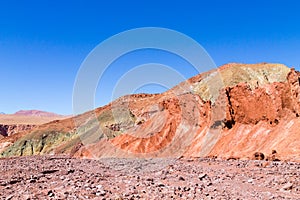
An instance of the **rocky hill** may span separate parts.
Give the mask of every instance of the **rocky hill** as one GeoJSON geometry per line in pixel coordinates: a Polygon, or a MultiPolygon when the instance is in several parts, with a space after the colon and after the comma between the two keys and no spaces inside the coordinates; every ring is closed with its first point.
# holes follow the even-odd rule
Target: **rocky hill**
{"type": "MultiPolygon", "coordinates": [[[[5,137],[9,137],[17,133],[26,133],[30,132],[30,130],[37,127],[42,124],[58,119],[62,119],[66,117],[52,113],[42,111],[34,110],[22,110],[12,114],[0,114],[0,139],[5,137]]],[[[0,148],[6,145],[8,144],[0,142],[0,148]]]]}
{"type": "Polygon", "coordinates": [[[2,157],[13,156],[51,154],[65,154],[77,157],[99,158],[100,157],[213,157],[249,159],[287,160],[300,161],[300,133],[298,129],[300,122],[299,118],[300,112],[300,73],[283,65],[263,63],[257,64],[243,64],[231,63],[219,68],[196,76],[161,94],[139,94],[124,96],[105,106],[72,118],[53,121],[35,128],[28,132],[19,133],[1,140],[0,152],[2,157]]]}

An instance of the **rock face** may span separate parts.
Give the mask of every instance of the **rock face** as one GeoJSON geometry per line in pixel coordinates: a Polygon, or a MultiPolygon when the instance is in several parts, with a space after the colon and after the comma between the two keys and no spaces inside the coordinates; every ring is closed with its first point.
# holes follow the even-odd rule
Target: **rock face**
{"type": "Polygon", "coordinates": [[[271,84],[264,85],[253,89],[246,83],[241,83],[233,87],[228,87],[225,89],[228,97],[228,106],[231,113],[231,120],[235,122],[246,124],[256,124],[261,121],[266,121],[270,123],[270,125],[279,123],[279,120],[285,117],[298,117],[300,112],[299,107],[300,103],[299,94],[299,73],[292,69],[287,76],[287,82],[278,82],[271,84]]]}
{"type": "Polygon", "coordinates": [[[300,139],[299,141],[300,133],[297,129],[299,125],[299,107],[300,103],[299,94],[299,73],[292,69],[287,75],[287,81],[268,84],[252,89],[246,83],[241,83],[233,87],[229,87],[225,88],[228,97],[226,121],[234,125],[227,130],[223,130],[222,136],[213,149],[211,155],[231,157],[250,157],[254,151],[259,151],[269,156],[273,150],[277,151],[279,155],[286,159],[294,159],[299,161],[300,139]]]}
{"type": "Polygon", "coordinates": [[[300,161],[300,133],[298,129],[300,122],[299,118],[300,110],[300,73],[281,64],[260,63],[262,64],[228,64],[216,69],[196,76],[161,94],[135,94],[122,97],[108,105],[72,118],[51,122],[33,130],[28,134],[18,134],[12,138],[7,138],[1,142],[10,142],[10,145],[0,150],[2,156],[46,154],[67,154],[77,157],[87,157],[91,158],[106,157],[198,157],[253,158],[256,152],[263,154],[265,159],[274,157],[273,153],[276,151],[276,159],[300,161]]]}
{"type": "Polygon", "coordinates": [[[12,125],[8,125],[0,124],[0,135],[5,136],[10,136],[16,133],[30,130],[36,126],[34,125],[22,125],[24,124],[18,125],[20,124],[12,125]]]}

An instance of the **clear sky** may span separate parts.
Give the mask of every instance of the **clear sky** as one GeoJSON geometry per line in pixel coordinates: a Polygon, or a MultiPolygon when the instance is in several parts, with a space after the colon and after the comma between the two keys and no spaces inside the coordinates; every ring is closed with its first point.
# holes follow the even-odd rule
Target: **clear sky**
{"type": "MultiPolygon", "coordinates": [[[[122,1],[75,1],[44,0],[32,1],[26,1],[2,0],[0,4],[0,61],[1,77],[0,89],[1,93],[0,112],[11,113],[21,109],[39,109],[64,114],[72,114],[72,99],[73,85],[80,65],[91,50],[102,41],[115,34],[129,29],[141,27],[163,27],[176,30],[193,38],[205,48],[218,66],[230,62],[256,63],[261,62],[273,62],[282,63],[300,70],[300,1],[279,0],[265,1],[259,0],[243,1],[218,1],[214,0],[206,1],[197,0],[193,1],[166,1],[154,0],[148,1],[134,0],[122,1]]],[[[99,105],[106,103],[105,97],[97,96],[99,105]]],[[[109,81],[105,84],[110,85],[109,81]]]]}

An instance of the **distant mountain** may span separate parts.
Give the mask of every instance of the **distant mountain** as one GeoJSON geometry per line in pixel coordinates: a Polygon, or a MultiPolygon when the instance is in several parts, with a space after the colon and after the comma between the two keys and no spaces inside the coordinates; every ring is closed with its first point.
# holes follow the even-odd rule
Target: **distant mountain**
{"type": "Polygon", "coordinates": [[[61,117],[63,116],[55,113],[43,111],[37,110],[19,110],[21,111],[17,111],[17,112],[13,114],[15,115],[30,116],[46,117],[61,117]]]}
{"type": "Polygon", "coordinates": [[[62,119],[65,117],[57,114],[43,111],[35,110],[21,110],[13,114],[6,114],[2,112],[0,112],[0,136],[8,136],[13,135],[19,132],[23,132],[28,131],[32,129],[38,125],[50,122],[50,121],[62,119]]]}
{"type": "Polygon", "coordinates": [[[9,125],[14,125],[18,124],[18,125],[22,124],[23,125],[38,125],[50,122],[50,121],[63,119],[71,116],[65,116],[49,112],[42,111],[36,110],[21,110],[13,114],[0,114],[0,124],[9,125]]]}

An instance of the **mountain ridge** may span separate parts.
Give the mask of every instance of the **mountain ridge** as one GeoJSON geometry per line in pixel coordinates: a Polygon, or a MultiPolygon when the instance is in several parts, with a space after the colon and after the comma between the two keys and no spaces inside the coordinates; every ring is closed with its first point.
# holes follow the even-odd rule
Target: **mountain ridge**
{"type": "Polygon", "coordinates": [[[49,117],[62,117],[63,115],[58,114],[51,112],[44,111],[38,110],[20,110],[16,112],[13,115],[31,116],[49,117]]]}
{"type": "Polygon", "coordinates": [[[161,94],[137,94],[124,96],[107,105],[71,118],[56,121],[45,124],[25,134],[22,133],[0,140],[7,145],[0,150],[2,156],[38,155],[43,154],[65,154],[77,157],[97,158],[102,157],[199,157],[214,156],[218,157],[248,159],[254,158],[255,153],[259,152],[269,157],[273,157],[272,152],[278,152],[275,159],[293,160],[300,161],[299,134],[297,127],[300,123],[299,118],[300,111],[298,95],[300,91],[300,73],[281,64],[260,63],[256,64],[243,64],[231,63],[208,72],[197,75],[161,94]]]}

